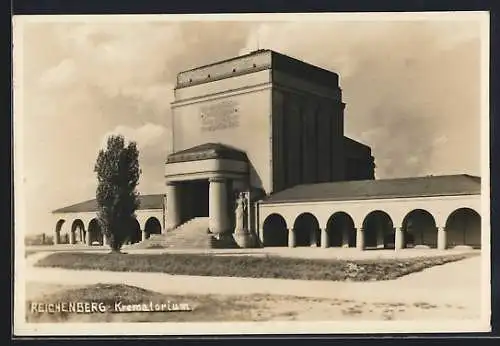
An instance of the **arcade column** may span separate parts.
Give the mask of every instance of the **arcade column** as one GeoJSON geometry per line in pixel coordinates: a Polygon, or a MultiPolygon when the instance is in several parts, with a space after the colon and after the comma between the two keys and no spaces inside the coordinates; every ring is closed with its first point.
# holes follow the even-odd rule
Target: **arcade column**
{"type": "Polygon", "coordinates": [[[359,227],[356,231],[356,248],[359,250],[364,250],[365,245],[364,244],[364,232],[363,228],[359,227]]]}
{"type": "Polygon", "coordinates": [[[295,232],[293,228],[290,228],[288,231],[288,247],[291,248],[295,247],[295,232]]]}
{"type": "Polygon", "coordinates": [[[317,235],[316,230],[315,228],[311,228],[310,231],[310,247],[317,247],[317,235]]]}
{"type": "Polygon", "coordinates": [[[229,230],[229,219],[228,215],[227,190],[226,179],[217,177],[218,178],[209,178],[209,228],[212,233],[219,234],[223,233],[229,230]]]}
{"type": "Polygon", "coordinates": [[[342,248],[349,248],[349,233],[351,230],[346,227],[344,227],[342,231],[342,248]]]}
{"type": "Polygon", "coordinates": [[[437,246],[438,250],[445,250],[447,247],[447,236],[445,227],[438,227],[437,230],[437,246]]]}
{"type": "Polygon", "coordinates": [[[55,231],[54,236],[54,244],[60,244],[61,242],[60,237],[60,233],[59,231],[55,231]]]}
{"type": "Polygon", "coordinates": [[[329,244],[329,235],[328,230],[327,228],[323,228],[322,230],[321,228],[321,240],[320,244],[321,248],[327,248],[329,244]]]}
{"type": "Polygon", "coordinates": [[[376,246],[378,249],[382,249],[385,247],[384,242],[384,229],[381,227],[380,226],[377,230],[377,235],[376,239],[377,243],[376,246]]]}
{"type": "Polygon", "coordinates": [[[166,182],[166,210],[165,231],[170,230],[176,228],[180,223],[180,217],[179,194],[179,187],[176,183],[172,182],[166,182]]]}
{"type": "Polygon", "coordinates": [[[404,233],[402,228],[400,227],[396,227],[395,230],[395,251],[400,250],[404,248],[404,233]]]}
{"type": "Polygon", "coordinates": [[[92,242],[91,241],[91,237],[90,228],[86,233],[86,239],[85,237],[86,244],[87,246],[91,246],[92,242]]]}
{"type": "Polygon", "coordinates": [[[70,241],[69,239],[70,244],[75,244],[76,242],[75,235],[76,237],[76,230],[70,230],[69,236],[70,234],[70,241]]]}

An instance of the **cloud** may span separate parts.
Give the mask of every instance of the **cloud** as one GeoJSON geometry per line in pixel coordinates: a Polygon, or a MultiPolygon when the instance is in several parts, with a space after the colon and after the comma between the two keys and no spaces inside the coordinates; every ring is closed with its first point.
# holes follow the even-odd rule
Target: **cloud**
{"type": "Polygon", "coordinates": [[[71,59],[65,59],[55,66],[49,69],[42,75],[40,79],[40,83],[42,88],[61,88],[69,86],[75,82],[76,67],[74,61],[71,59]]]}
{"type": "Polygon", "coordinates": [[[128,127],[130,126],[120,125],[118,126],[104,135],[103,140],[101,144],[101,148],[105,148],[107,140],[110,135],[120,135],[124,136],[127,141],[132,141],[136,142],[139,149],[145,149],[149,147],[154,147],[160,144],[160,140],[162,140],[166,133],[165,127],[157,124],[147,123],[140,127],[136,128],[128,127]]]}
{"type": "Polygon", "coordinates": [[[459,170],[474,174],[479,174],[479,139],[477,130],[479,125],[479,26],[477,21],[396,21],[392,22],[348,21],[262,23],[252,31],[240,53],[246,53],[256,47],[272,49],[339,73],[344,100],[347,104],[345,115],[345,133],[355,139],[360,139],[372,147],[377,167],[376,176],[380,178],[422,175],[431,172],[436,174],[459,170]],[[468,148],[450,135],[444,140],[434,141],[444,134],[470,132],[471,140],[468,148]],[[476,154],[458,158],[456,152],[462,151],[476,154]],[[408,155],[418,158],[418,165],[407,159],[408,155]]]}

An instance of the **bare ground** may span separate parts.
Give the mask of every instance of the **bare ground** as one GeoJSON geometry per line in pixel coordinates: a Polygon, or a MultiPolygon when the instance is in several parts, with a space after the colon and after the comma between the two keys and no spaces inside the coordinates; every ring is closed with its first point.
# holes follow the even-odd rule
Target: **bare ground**
{"type": "MultiPolygon", "coordinates": [[[[156,301],[186,303],[193,307],[193,312],[152,312],[76,314],[31,314],[27,306],[27,322],[172,322],[249,321],[288,321],[381,320],[464,319],[473,317],[463,306],[446,304],[440,306],[423,302],[406,303],[382,302],[369,302],[347,299],[329,299],[260,294],[252,295],[166,295],[129,286],[125,286],[128,296],[134,296],[134,300],[145,302],[152,300],[156,301]]],[[[99,288],[90,286],[65,286],[50,284],[40,284],[28,283],[26,287],[26,298],[28,302],[49,302],[60,301],[76,295],[85,300],[84,296],[75,292],[84,292],[89,300],[95,300],[99,293],[99,288]]],[[[115,285],[110,288],[120,292],[125,288],[115,285]]]]}
{"type": "MultiPolygon", "coordinates": [[[[125,321],[276,321],[338,320],[410,320],[475,319],[481,316],[481,255],[463,260],[434,267],[390,281],[354,282],[336,282],[297,280],[183,276],[160,273],[122,273],[99,271],[81,271],[53,268],[40,268],[33,265],[48,254],[38,253],[27,257],[26,283],[26,300],[39,299],[71,289],[102,283],[110,285],[126,285],[174,299],[182,299],[199,307],[195,313],[166,313],[104,314],[98,318],[108,322],[117,319],[125,321]]],[[[78,315],[70,318],[81,319],[96,322],[96,315],[78,315]]]]}

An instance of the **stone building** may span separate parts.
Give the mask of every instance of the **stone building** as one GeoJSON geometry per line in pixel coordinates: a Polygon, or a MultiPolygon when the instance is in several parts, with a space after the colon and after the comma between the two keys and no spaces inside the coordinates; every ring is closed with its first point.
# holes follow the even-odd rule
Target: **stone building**
{"type": "MultiPolygon", "coordinates": [[[[374,160],[369,147],[344,135],[344,104],[337,74],[270,50],[259,50],[246,55],[181,72],[177,75],[172,112],[172,135],[171,152],[165,160],[165,194],[142,196],[136,224],[131,230],[130,242],[142,247],[319,246],[354,246],[360,249],[383,247],[399,248],[418,245],[442,248],[457,245],[480,246],[480,178],[465,175],[384,180],[374,180],[374,160]],[[234,231],[238,220],[243,220],[244,228],[234,231]]],[[[62,232],[70,233],[70,242],[105,243],[95,217],[95,200],[54,211],[57,240],[62,232]]]]}

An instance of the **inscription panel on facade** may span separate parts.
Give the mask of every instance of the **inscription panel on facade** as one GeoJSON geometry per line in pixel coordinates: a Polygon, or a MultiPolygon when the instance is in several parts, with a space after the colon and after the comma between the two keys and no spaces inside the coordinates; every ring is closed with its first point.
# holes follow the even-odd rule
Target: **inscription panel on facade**
{"type": "Polygon", "coordinates": [[[219,130],[234,128],[239,127],[239,117],[240,115],[237,102],[229,100],[205,106],[200,109],[201,131],[204,132],[211,132],[219,130]]]}

